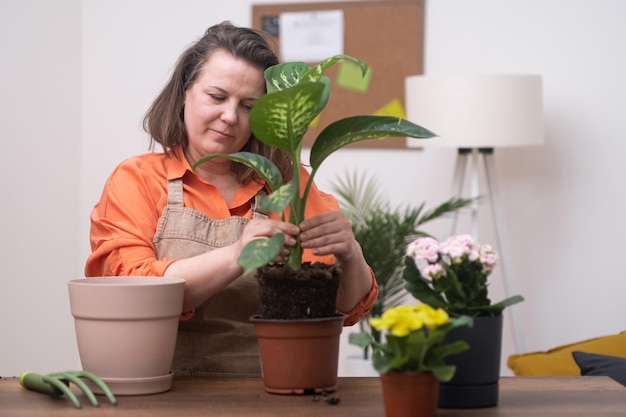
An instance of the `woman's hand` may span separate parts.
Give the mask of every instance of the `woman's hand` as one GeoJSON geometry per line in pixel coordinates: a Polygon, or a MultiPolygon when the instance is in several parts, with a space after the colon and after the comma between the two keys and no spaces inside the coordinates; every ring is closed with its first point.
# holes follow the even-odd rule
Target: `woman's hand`
{"type": "MultiPolygon", "coordinates": [[[[337,307],[339,311],[347,312],[354,308],[361,300],[369,294],[373,287],[373,280],[371,271],[364,258],[360,246],[354,237],[351,223],[340,210],[325,213],[303,221],[300,225],[300,232],[301,243],[304,248],[311,248],[316,255],[324,255],[333,254],[341,266],[342,274],[337,299],[337,307]]],[[[372,296],[377,296],[377,292],[372,296]]]]}
{"type": "Polygon", "coordinates": [[[298,227],[289,223],[267,219],[252,219],[245,227],[240,238],[236,244],[236,257],[238,258],[242,250],[250,241],[258,239],[267,239],[279,233],[285,234],[285,247],[282,254],[284,256],[288,256],[289,252],[287,247],[296,245],[296,235],[301,231],[298,227]]]}
{"type": "Polygon", "coordinates": [[[349,261],[354,257],[357,246],[352,230],[352,225],[345,215],[340,211],[334,211],[325,213],[303,221],[300,225],[300,235],[301,243],[303,248],[311,248],[314,254],[321,256],[333,254],[341,264],[349,261]]]}
{"type": "Polygon", "coordinates": [[[236,262],[246,244],[252,240],[263,238],[268,238],[278,233],[285,233],[285,245],[284,252],[288,252],[288,246],[293,246],[297,242],[295,237],[299,232],[299,227],[283,222],[266,219],[253,219],[245,227],[240,238],[235,244],[219,248],[188,258],[180,259],[170,265],[165,272],[164,276],[173,276],[182,278],[186,280],[184,306],[184,311],[189,311],[228,286],[231,282],[241,276],[243,269],[236,262]]]}

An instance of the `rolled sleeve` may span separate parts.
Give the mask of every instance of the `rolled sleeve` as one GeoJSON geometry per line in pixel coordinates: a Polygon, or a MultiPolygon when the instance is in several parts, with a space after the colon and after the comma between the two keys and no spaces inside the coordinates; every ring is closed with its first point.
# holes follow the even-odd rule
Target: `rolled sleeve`
{"type": "Polygon", "coordinates": [[[359,322],[372,308],[378,298],[379,292],[379,287],[374,274],[372,270],[370,269],[372,280],[372,287],[367,295],[348,312],[344,313],[346,316],[344,320],[344,326],[351,326],[359,322]]]}

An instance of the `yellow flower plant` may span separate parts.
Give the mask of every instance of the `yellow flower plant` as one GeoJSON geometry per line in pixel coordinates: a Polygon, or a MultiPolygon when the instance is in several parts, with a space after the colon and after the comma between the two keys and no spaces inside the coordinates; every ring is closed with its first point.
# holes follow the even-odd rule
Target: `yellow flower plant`
{"type": "Polygon", "coordinates": [[[469,316],[450,318],[446,311],[440,308],[436,309],[427,304],[419,303],[413,306],[404,305],[391,308],[385,311],[381,317],[373,317],[369,319],[370,325],[375,329],[383,333],[385,341],[379,342],[373,339],[369,333],[363,332],[350,335],[350,342],[361,347],[371,347],[373,353],[372,358],[375,369],[382,374],[388,372],[433,372],[441,382],[447,382],[454,376],[455,366],[447,365],[444,360],[446,356],[464,351],[469,347],[465,341],[457,341],[450,343],[445,343],[444,339],[447,333],[454,328],[461,326],[470,326],[474,323],[469,316]]]}

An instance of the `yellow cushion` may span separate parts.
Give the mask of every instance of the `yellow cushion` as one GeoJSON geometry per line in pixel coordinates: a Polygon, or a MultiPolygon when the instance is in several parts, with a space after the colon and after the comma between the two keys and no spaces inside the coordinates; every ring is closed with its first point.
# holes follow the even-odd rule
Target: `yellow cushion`
{"type": "Polygon", "coordinates": [[[546,351],[541,351],[510,355],[507,362],[508,366],[516,376],[581,376],[580,369],[572,357],[572,351],[581,351],[591,353],[602,354],[622,357],[626,357],[626,331],[617,334],[594,338],[575,343],[556,347],[546,351]]]}

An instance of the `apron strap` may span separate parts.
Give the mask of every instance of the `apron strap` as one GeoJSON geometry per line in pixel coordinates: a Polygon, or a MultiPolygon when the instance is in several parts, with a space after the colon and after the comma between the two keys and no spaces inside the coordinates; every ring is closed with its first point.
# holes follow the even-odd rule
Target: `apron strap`
{"type": "Polygon", "coordinates": [[[183,177],[168,181],[168,201],[167,205],[174,207],[184,207],[183,192],[183,180],[182,178],[183,177]]]}
{"type": "Polygon", "coordinates": [[[265,209],[261,208],[260,202],[262,198],[267,195],[264,190],[260,190],[255,196],[251,203],[252,218],[257,219],[261,218],[265,219],[269,218],[269,211],[265,209]]]}

